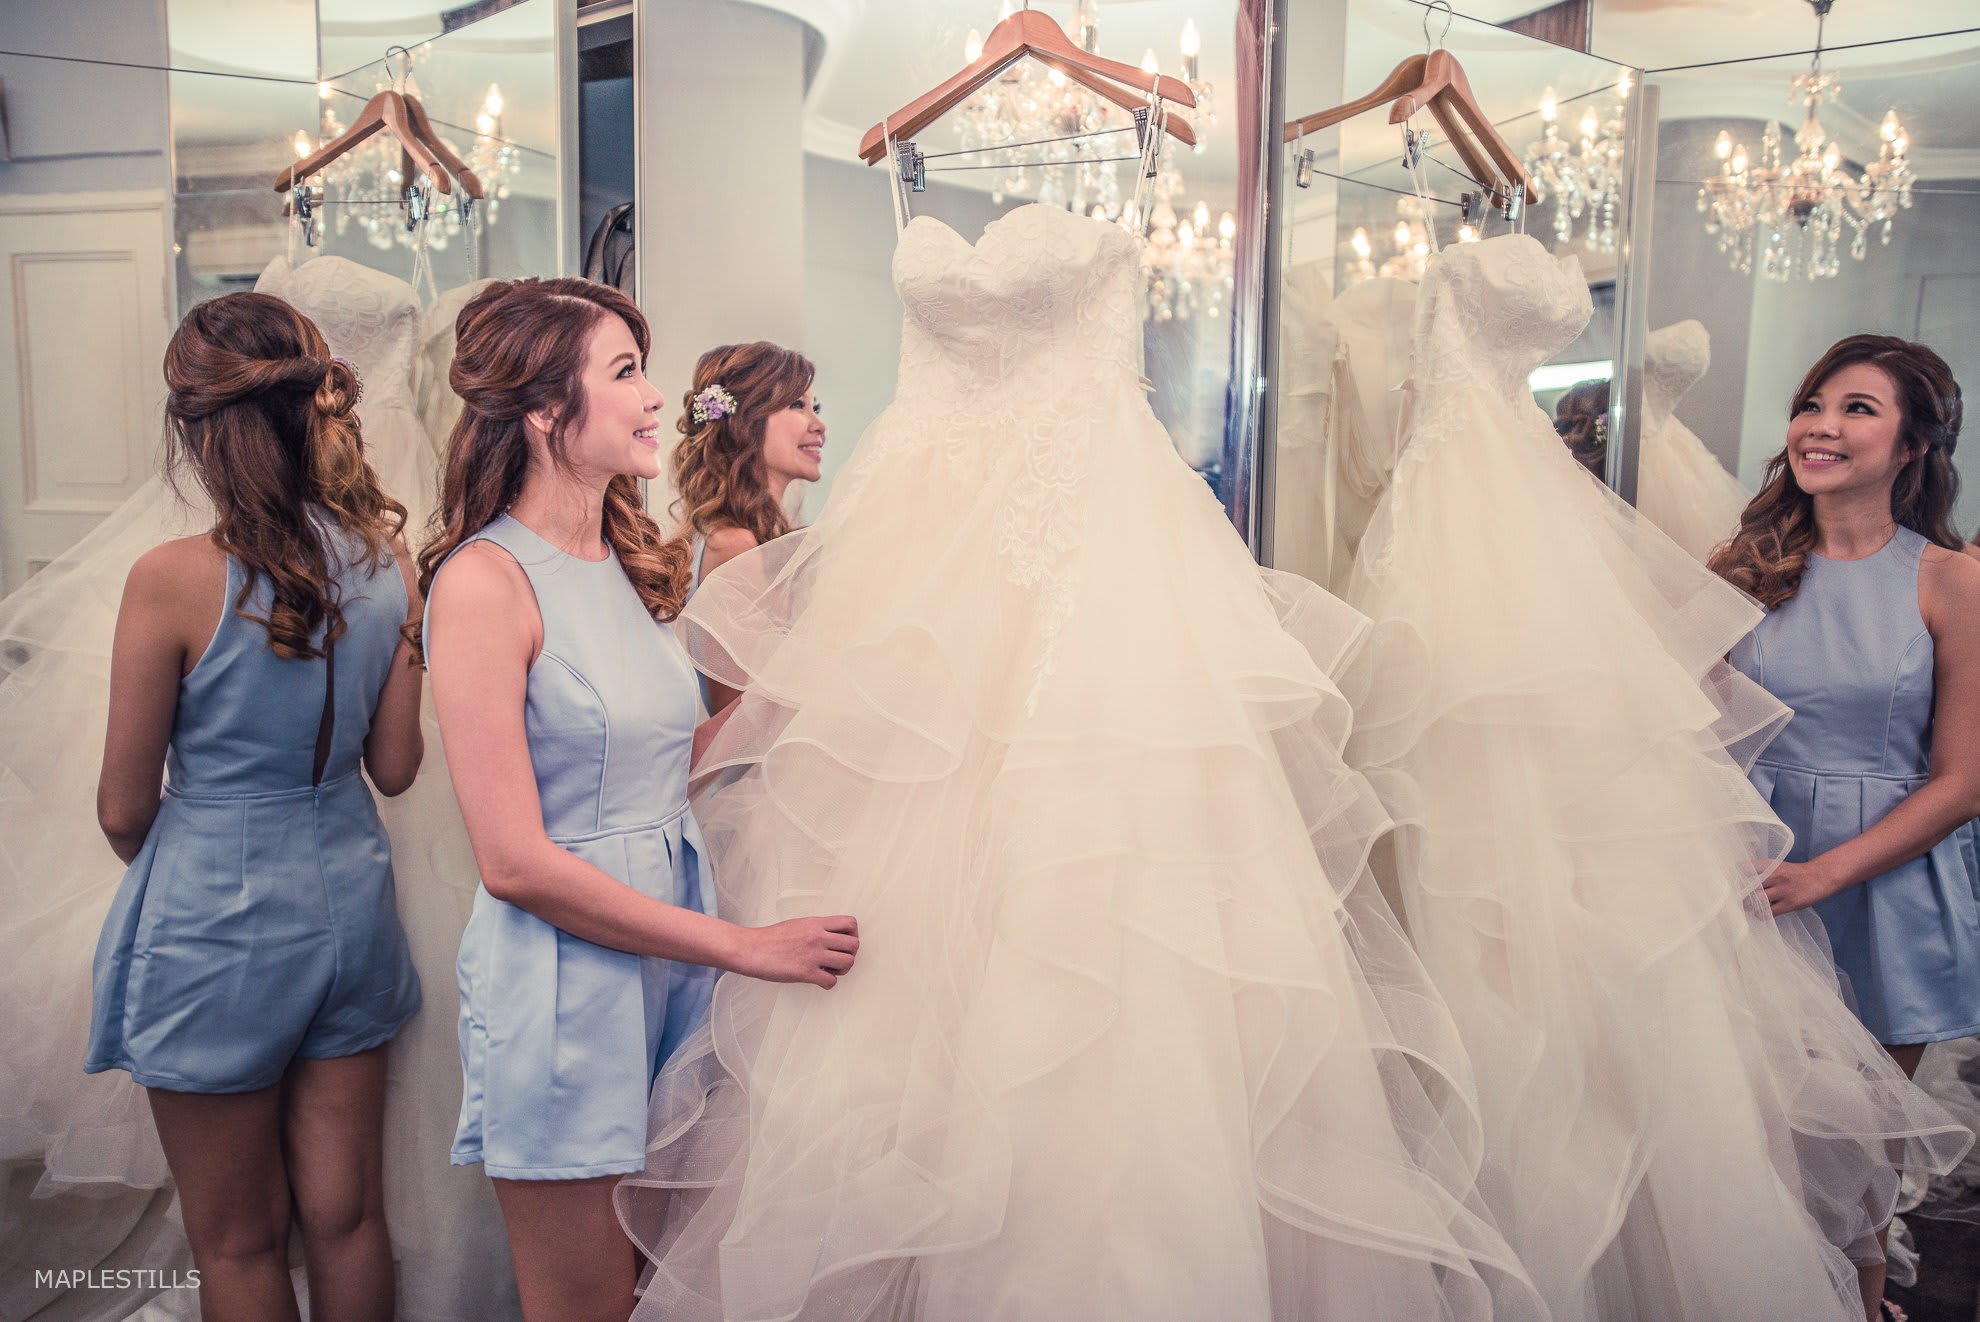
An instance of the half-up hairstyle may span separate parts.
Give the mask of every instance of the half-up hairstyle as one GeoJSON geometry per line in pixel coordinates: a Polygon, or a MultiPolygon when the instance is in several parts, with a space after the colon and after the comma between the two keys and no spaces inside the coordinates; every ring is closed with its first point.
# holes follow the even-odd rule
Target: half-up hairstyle
{"type": "Polygon", "coordinates": [[[762,545],[792,530],[789,518],[770,492],[764,453],[765,428],[770,416],[803,398],[815,378],[815,365],[802,355],[769,342],[721,346],[704,353],[696,363],[692,385],[676,425],[683,438],[673,451],[672,468],[683,523],[688,530],[705,534],[724,527],[745,529],[762,545]],[[694,397],[712,386],[721,386],[737,403],[733,414],[700,422],[694,420],[694,397]]]}
{"type": "Polygon", "coordinates": [[[290,659],[320,657],[345,629],[335,576],[340,565],[312,516],[312,508],[364,543],[374,569],[390,561],[393,539],[404,529],[406,510],[385,493],[366,460],[355,408],[360,384],[351,366],[333,357],[317,326],[290,304],[266,294],[243,292],[219,296],[190,310],[169,342],[165,359],[168,471],[176,485],[189,472],[214,505],[213,539],[245,572],[246,582],[234,603],[235,612],[267,629],[275,655],[290,659]],[[248,613],[249,598],[257,579],[265,577],[273,588],[273,603],[266,619],[248,613]]]}
{"type": "MultiPolygon", "coordinates": [[[[1893,336],[1863,334],[1840,339],[1811,368],[1790,400],[1790,421],[1829,379],[1846,367],[1869,363],[1885,372],[1894,381],[1901,418],[1899,442],[1911,452],[1892,486],[1892,513],[1896,522],[1942,547],[1960,551],[1965,545],[1949,523],[1961,484],[1952,459],[1964,413],[1960,387],[1943,359],[1928,347],[1893,336]]],[[[1709,568],[1774,610],[1797,592],[1817,537],[1813,499],[1798,486],[1784,447],[1768,460],[1763,485],[1742,514],[1737,532],[1708,561],[1709,568]]]]}
{"type": "MultiPolygon", "coordinates": [[[[616,288],[578,277],[495,282],[473,297],[458,315],[450,385],[464,405],[448,439],[441,493],[430,538],[418,557],[421,593],[430,593],[434,576],[450,554],[510,508],[520,496],[532,457],[525,418],[540,411],[554,420],[547,441],[551,462],[566,463],[565,438],[582,421],[585,406],[584,381],[592,331],[607,317],[616,316],[632,331],[643,364],[650,347],[649,328],[635,303],[616,288]]],[[[649,613],[662,623],[675,619],[684,603],[691,573],[689,549],[682,540],[666,538],[646,510],[637,478],[623,473],[611,479],[605,491],[602,532],[649,613]]],[[[418,651],[422,633],[416,624],[409,633],[418,651]]]]}
{"type": "Polygon", "coordinates": [[[1577,384],[1564,393],[1556,404],[1554,427],[1572,456],[1599,479],[1605,478],[1608,444],[1608,417],[1610,401],[1610,383],[1606,381],[1590,381],[1577,384]]]}

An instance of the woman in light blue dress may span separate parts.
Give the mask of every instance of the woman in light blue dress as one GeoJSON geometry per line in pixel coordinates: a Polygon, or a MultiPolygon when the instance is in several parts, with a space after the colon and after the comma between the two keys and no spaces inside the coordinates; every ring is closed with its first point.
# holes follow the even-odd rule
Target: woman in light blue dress
{"type": "Polygon", "coordinates": [[[1858,335],[1839,342],[1810,370],[1794,397],[1785,449],[1770,462],[1765,483],[1711,567],[1758,598],[1770,612],[1732,654],[1733,663],[1793,709],[1794,717],[1753,765],[1752,779],[1794,834],[1794,850],[1764,885],[1776,916],[1811,910],[1824,928],[1857,1014],[1908,1074],[1915,1072],[1926,1044],[1980,1033],[1980,881],[1972,819],[1980,810],[1980,566],[1947,522],[1959,485],[1951,460],[1963,414],[1959,387],[1941,358],[1924,346],[1885,336],[1858,335]]]}
{"type": "MultiPolygon", "coordinates": [[[[670,461],[684,530],[692,547],[691,590],[722,564],[793,529],[785,502],[792,482],[819,482],[827,431],[813,386],[815,367],[805,356],[766,341],[711,348],[697,360],[688,401],[675,425],[682,438],[670,461]]],[[[708,712],[719,713],[737,698],[737,692],[704,677],[701,690],[708,712]]]]}
{"type": "Polygon", "coordinates": [[[305,316],[272,296],[238,292],[195,307],[176,332],[165,358],[172,463],[195,478],[215,509],[211,532],[158,545],[132,567],[117,624],[98,811],[104,834],[129,867],[104,924],[96,956],[87,1071],[123,1069],[145,1087],[180,1199],[208,1322],[296,1319],[287,1248],[292,1216],[303,1238],[313,1316],[390,1317],[395,1281],[384,1212],[382,1147],[385,1047],[420,1006],[420,992],[396,909],[390,850],[362,770],[388,796],[409,787],[421,761],[420,675],[401,636],[416,598],[398,533],[405,517],[366,464],[354,414],[359,383],[305,316]]]}
{"type": "Polygon", "coordinates": [[[669,628],[688,591],[689,547],[663,537],[645,510],[638,480],[659,476],[658,394],[643,375],[649,332],[636,306],[619,291],[584,279],[498,282],[462,310],[451,383],[465,406],[449,440],[436,540],[420,554],[422,586],[431,596],[422,636],[448,761],[482,879],[458,958],[464,1096],[452,1160],[482,1166],[496,1184],[526,1318],[623,1322],[634,1304],[635,1250],[618,1229],[610,1194],[619,1177],[644,1166],[648,1091],[660,1064],[701,1021],[715,970],[830,988],[852,965],[859,941],[851,917],[795,918],[760,928],[741,928],[713,916],[685,791],[698,710],[694,669],[669,628]]]}

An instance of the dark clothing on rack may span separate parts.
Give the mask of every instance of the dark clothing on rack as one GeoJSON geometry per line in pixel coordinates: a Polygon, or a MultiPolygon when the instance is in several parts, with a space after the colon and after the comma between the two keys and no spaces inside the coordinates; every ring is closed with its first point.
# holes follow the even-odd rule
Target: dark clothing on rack
{"type": "Polygon", "coordinates": [[[633,202],[624,202],[607,211],[589,240],[583,273],[586,278],[613,286],[631,297],[636,296],[635,232],[633,228],[633,202]]]}

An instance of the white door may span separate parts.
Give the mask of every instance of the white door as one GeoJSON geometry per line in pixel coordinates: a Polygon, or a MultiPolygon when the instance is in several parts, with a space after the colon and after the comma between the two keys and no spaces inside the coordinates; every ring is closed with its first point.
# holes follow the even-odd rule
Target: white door
{"type": "Polygon", "coordinates": [[[162,358],[171,327],[166,255],[171,241],[162,194],[119,194],[0,197],[0,589],[10,592],[89,531],[159,468],[163,431],[162,358]]]}

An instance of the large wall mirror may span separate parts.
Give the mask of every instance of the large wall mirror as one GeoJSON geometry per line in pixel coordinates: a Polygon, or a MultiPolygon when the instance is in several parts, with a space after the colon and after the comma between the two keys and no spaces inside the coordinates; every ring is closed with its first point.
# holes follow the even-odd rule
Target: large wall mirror
{"type": "MultiPolygon", "coordinates": [[[[698,352],[729,340],[771,338],[803,349],[818,365],[817,389],[830,426],[822,480],[804,498],[814,515],[863,431],[895,395],[902,313],[890,276],[896,240],[886,167],[862,164],[856,148],[868,128],[960,70],[1012,5],[994,0],[872,0],[857,6],[782,0],[755,5],[685,1],[643,7],[639,182],[641,301],[656,324],[655,381],[672,397],[682,393],[698,352]],[[697,50],[692,67],[673,53],[697,50]]],[[[1264,92],[1265,0],[1064,1],[1032,5],[1101,55],[1185,78],[1197,89],[1196,150],[1172,141],[1162,155],[1141,296],[1151,403],[1181,452],[1236,514],[1250,495],[1245,455],[1253,426],[1242,364],[1255,349],[1264,209],[1255,159],[1264,92]]],[[[925,190],[910,195],[914,214],[936,218],[973,243],[998,215],[1037,202],[1115,219],[1133,191],[1135,144],[1129,114],[1030,61],[1022,61],[916,137],[926,160],[925,190]]]]}
{"type": "MultiPolygon", "coordinates": [[[[1626,46],[1645,67],[1658,100],[1656,197],[1641,273],[1652,335],[1647,366],[1655,368],[1659,350],[1692,358],[1674,414],[1745,495],[1784,443],[1789,398],[1809,366],[1837,339],[1859,331],[1922,340],[1945,358],[1970,396],[1980,381],[1980,88],[1980,34],[1972,31],[1973,8],[1959,0],[1836,1],[1824,19],[1806,0],[1769,5],[1764,15],[1736,5],[1705,4],[1698,26],[1652,23],[1625,4],[1598,1],[1593,30],[1596,47],[1626,46]],[[1810,132],[1805,90],[1816,73],[1825,80],[1810,132]],[[1785,180],[1805,150],[1811,162],[1798,187],[1785,180]]],[[[1684,442],[1647,433],[1641,464],[1642,501],[1706,506],[1723,524],[1725,506],[1683,460],[1684,442]]],[[[1954,525],[1970,538],[1980,523],[1980,460],[1970,439],[1955,454],[1967,481],[1954,525]]]]}
{"type": "MultiPolygon", "coordinates": [[[[1499,27],[1486,17],[1397,0],[1289,0],[1285,36],[1284,115],[1288,124],[1368,94],[1403,60],[1441,46],[1459,59],[1482,109],[1541,181],[1541,199],[1512,219],[1488,206],[1467,213],[1463,196],[1479,191],[1428,114],[1409,121],[1429,138],[1416,173],[1404,167],[1404,127],[1389,124],[1389,103],[1312,134],[1282,128],[1278,149],[1280,216],[1274,436],[1264,473],[1266,524],[1257,546],[1261,559],[1339,589],[1345,582],[1361,534],[1396,460],[1416,287],[1439,246],[1471,242],[1522,228],[1558,255],[1578,260],[1596,311],[1582,333],[1530,376],[1535,403],[1551,411],[1567,392],[1601,393],[1617,373],[1621,276],[1629,225],[1629,156],[1622,142],[1636,80],[1627,66],[1499,27]],[[1603,143],[1600,189],[1542,165],[1583,135],[1603,143]]],[[[1585,457],[1596,474],[1608,475],[1602,453],[1585,457]]]]}
{"type": "Polygon", "coordinates": [[[551,275],[569,267],[561,226],[569,203],[560,160],[565,101],[560,89],[560,0],[527,0],[444,14],[417,0],[309,0],[246,6],[215,0],[167,0],[173,74],[170,88],[179,307],[253,283],[272,260],[331,254],[440,290],[460,287],[479,276],[551,275]],[[481,179],[488,195],[465,217],[454,198],[430,196],[423,221],[408,210],[400,149],[380,133],[313,180],[319,203],[308,234],[286,214],[291,201],[271,189],[278,172],[352,124],[374,92],[394,86],[416,93],[439,134],[481,179]]]}

